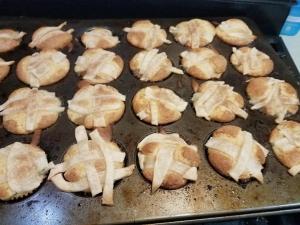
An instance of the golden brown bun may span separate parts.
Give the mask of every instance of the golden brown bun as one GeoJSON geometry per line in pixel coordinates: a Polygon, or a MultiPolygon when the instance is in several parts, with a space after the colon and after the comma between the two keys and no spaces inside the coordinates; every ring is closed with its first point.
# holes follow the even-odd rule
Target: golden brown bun
{"type": "MultiPolygon", "coordinates": [[[[238,113],[236,109],[231,106],[233,104],[241,111],[244,106],[244,100],[242,96],[238,93],[230,89],[231,87],[227,85],[223,82],[217,81],[209,81],[202,83],[195,91],[194,97],[192,99],[194,106],[194,108],[199,107],[203,109],[204,109],[203,104],[199,106],[197,106],[197,96],[196,98],[197,93],[201,96],[211,91],[210,90],[216,85],[220,86],[214,91],[220,93],[220,96],[216,99],[226,96],[226,98],[222,103],[217,105],[209,114],[207,119],[219,122],[229,122],[235,119],[237,114],[238,115],[245,119],[247,118],[247,114],[245,111],[240,114],[238,113]]],[[[198,117],[206,117],[203,115],[199,114],[198,117]]],[[[196,109],[196,113],[197,115],[197,111],[196,109]]],[[[211,96],[210,99],[212,98],[211,96]]]]}
{"type": "MultiPolygon", "coordinates": [[[[144,89],[139,90],[135,95],[132,102],[133,109],[136,114],[143,112],[146,114],[144,118],[142,120],[148,123],[155,125],[152,122],[151,110],[150,101],[152,101],[147,98],[145,91],[146,93],[146,88],[142,88],[144,89]]],[[[170,108],[166,106],[165,102],[157,101],[159,100],[154,100],[155,104],[157,105],[158,111],[158,124],[166,124],[177,121],[181,118],[181,110],[173,109],[170,108]]],[[[165,90],[171,91],[171,90],[163,88],[161,88],[157,86],[150,86],[151,91],[158,93],[161,91],[165,92],[165,90]]],[[[172,90],[172,97],[175,96],[176,98],[176,95],[172,90]]],[[[165,94],[163,93],[161,95],[161,100],[165,94]]],[[[184,108],[183,110],[184,110],[186,106],[186,104],[184,108]]],[[[170,101],[172,101],[170,97],[170,101]]],[[[181,101],[183,101],[182,98],[181,101]]]]}
{"type": "Polygon", "coordinates": [[[285,129],[292,137],[292,139],[294,134],[297,138],[297,134],[299,137],[300,131],[300,123],[295,121],[283,121],[283,122],[279,124],[272,130],[269,141],[272,144],[273,150],[278,160],[285,166],[289,168],[291,168],[300,164],[300,147],[298,147],[288,139],[287,140],[286,139],[287,143],[286,145],[285,141],[283,145],[277,144],[279,140],[287,138],[280,130],[285,129]]]}
{"type": "Polygon", "coordinates": [[[7,76],[10,70],[10,65],[14,63],[14,61],[5,62],[1,57],[0,59],[0,82],[7,76]],[[1,64],[2,62],[3,64],[2,66],[1,64]]]}
{"type": "MultiPolygon", "coordinates": [[[[235,165],[237,159],[233,158],[228,152],[228,154],[224,152],[214,148],[208,147],[208,157],[209,161],[214,168],[221,174],[225,176],[230,177],[230,171],[235,165]]],[[[219,138],[240,148],[243,144],[244,140],[243,141],[242,131],[240,127],[229,125],[225,125],[214,131],[212,137],[215,138],[219,138]]],[[[266,155],[260,146],[256,143],[252,145],[252,150],[255,158],[262,166],[265,162],[266,155]]],[[[245,181],[249,179],[253,176],[252,172],[247,169],[239,175],[239,180],[245,181]]],[[[227,149],[230,150],[235,150],[233,149],[227,149]]]]}
{"type": "Polygon", "coordinates": [[[116,79],[120,76],[122,72],[124,67],[124,63],[121,57],[112,52],[98,48],[93,49],[87,49],[83,54],[83,55],[78,57],[74,67],[75,72],[81,76],[91,84],[101,84],[108,83],[116,79]],[[97,66],[98,66],[104,61],[102,60],[107,60],[108,56],[111,59],[104,63],[100,71],[96,71],[97,66]],[[114,71],[110,70],[104,73],[102,69],[106,66],[114,67],[114,71]],[[91,78],[86,76],[89,74],[94,76],[91,78]],[[101,57],[99,61],[99,56],[107,56],[102,59],[101,57]]]}
{"type": "Polygon", "coordinates": [[[21,198],[26,196],[36,189],[38,187],[34,187],[30,190],[26,190],[18,191],[14,189],[14,186],[11,187],[8,183],[13,181],[9,181],[8,175],[10,173],[18,173],[17,177],[13,176],[14,179],[18,180],[18,182],[24,182],[24,177],[28,177],[28,179],[32,179],[30,177],[32,172],[37,170],[36,164],[39,162],[40,167],[41,167],[41,159],[44,167],[39,169],[43,169],[37,172],[40,177],[38,181],[39,185],[45,177],[48,169],[47,161],[46,156],[43,150],[36,146],[31,145],[27,144],[18,143],[18,148],[22,148],[23,150],[22,152],[17,154],[13,159],[18,160],[13,162],[8,160],[8,157],[11,153],[11,148],[15,143],[1,149],[0,158],[0,177],[6,176],[5,181],[0,182],[0,200],[6,201],[9,200],[13,200],[21,198]],[[14,171],[8,171],[8,168],[14,168],[14,171]],[[8,167],[9,162],[11,165],[8,167]],[[15,165],[12,164],[15,163],[15,165]]]}
{"type": "Polygon", "coordinates": [[[0,53],[8,52],[13,50],[21,44],[22,38],[25,34],[24,32],[18,32],[11,29],[1,29],[0,32],[0,53]],[[1,38],[1,35],[8,35],[8,37],[6,38],[1,38]]]}
{"type": "MultiPolygon", "coordinates": [[[[16,101],[11,103],[10,106],[15,106],[24,107],[24,109],[19,111],[15,113],[10,113],[3,116],[3,125],[5,129],[12,133],[17,134],[27,134],[31,133],[35,130],[44,129],[52,125],[57,121],[58,117],[58,112],[52,112],[44,110],[38,110],[35,119],[37,120],[34,126],[34,130],[26,130],[26,121],[27,117],[26,108],[33,100],[33,96],[30,96],[21,101],[16,101]]],[[[26,87],[22,88],[16,90],[11,93],[8,99],[9,100],[12,98],[25,96],[29,94],[32,90],[32,89],[26,87]]],[[[50,106],[54,106],[58,107],[62,105],[58,98],[54,97],[55,98],[48,98],[42,101],[43,107],[50,106]]],[[[39,90],[38,92],[48,92],[43,90],[44,91],[39,90]]]]}
{"type": "Polygon", "coordinates": [[[265,76],[269,75],[273,70],[274,66],[274,64],[272,60],[269,56],[255,48],[244,47],[238,48],[240,49],[233,48],[233,53],[230,58],[230,60],[233,65],[236,69],[237,70],[244,75],[255,76],[253,77],[265,76]]]}
{"type": "Polygon", "coordinates": [[[186,71],[187,73],[196,78],[205,80],[215,78],[220,78],[221,76],[225,71],[227,66],[227,62],[224,56],[220,55],[217,51],[207,48],[200,48],[198,49],[194,49],[186,51],[181,53],[181,57],[182,57],[181,63],[186,71]]]}
{"type": "Polygon", "coordinates": [[[148,181],[153,182],[153,178],[154,170],[156,162],[159,149],[163,146],[165,147],[165,151],[174,151],[169,153],[172,155],[172,160],[165,176],[164,176],[161,184],[156,184],[152,183],[152,191],[155,191],[157,188],[162,187],[166,189],[177,189],[182,187],[190,180],[196,181],[197,177],[197,167],[199,167],[200,161],[200,157],[196,146],[189,145],[177,134],[165,134],[153,133],[144,138],[138,145],[139,152],[138,154],[139,160],[139,164],[143,175],[148,181]],[[193,178],[189,178],[185,176],[185,172],[193,167],[195,173],[193,178]],[[186,167],[183,171],[177,170],[174,165],[178,163],[186,167]],[[167,143],[172,138],[173,145],[172,146],[167,143]],[[152,138],[156,136],[159,138],[152,138]]]}
{"type": "MultiPolygon", "coordinates": [[[[260,110],[268,115],[276,117],[276,122],[280,122],[289,114],[293,114],[297,113],[298,109],[299,101],[295,88],[288,83],[283,81],[272,78],[266,77],[259,78],[254,78],[250,80],[246,89],[248,95],[250,99],[250,103],[253,105],[257,102],[259,102],[259,99],[266,95],[268,91],[271,92],[272,85],[276,85],[278,89],[278,93],[273,94],[273,96],[269,102],[262,107],[259,108],[260,110]]],[[[252,109],[255,109],[252,105],[252,109]]]]}
{"type": "Polygon", "coordinates": [[[46,50],[38,53],[34,53],[33,55],[25,56],[25,57],[21,59],[17,65],[17,69],[16,70],[17,76],[21,81],[34,87],[44,86],[56,83],[57,82],[64,78],[67,74],[70,68],[70,64],[68,60],[65,56],[64,54],[55,50],[46,50]],[[31,83],[32,76],[33,76],[30,71],[32,71],[31,66],[32,60],[35,60],[35,58],[38,58],[42,60],[46,60],[45,62],[47,61],[46,67],[48,67],[50,71],[46,73],[50,76],[40,76],[38,80],[38,85],[34,84],[36,83],[31,83]],[[58,62],[53,61],[51,58],[54,55],[60,55],[64,57],[58,62]]]}
{"type": "Polygon", "coordinates": [[[242,46],[247,45],[254,41],[256,38],[256,36],[252,34],[252,32],[249,28],[246,23],[239,19],[228,19],[230,20],[223,21],[216,29],[216,33],[219,38],[226,43],[231,45],[238,46],[242,46]]]}
{"type": "MultiPolygon", "coordinates": [[[[86,109],[90,109],[92,103],[93,95],[88,94],[91,89],[95,89],[95,95],[105,97],[105,94],[119,94],[119,92],[114,88],[110,86],[102,85],[97,85],[93,86],[89,85],[81,88],[76,92],[72,100],[75,101],[87,95],[90,97],[78,101],[78,105],[86,109]]],[[[101,104],[104,105],[118,104],[120,106],[116,109],[110,110],[103,112],[103,116],[107,126],[116,122],[121,118],[124,113],[125,109],[125,105],[124,101],[125,99],[125,95],[123,100],[120,99],[116,99],[108,97],[97,104],[98,108],[101,104]]],[[[78,125],[84,125],[86,129],[90,129],[98,127],[94,122],[94,116],[97,117],[97,111],[93,113],[85,114],[81,114],[73,110],[69,107],[67,112],[69,119],[73,122],[78,125]]]]}
{"type": "Polygon", "coordinates": [[[205,46],[213,41],[213,39],[215,35],[215,28],[209,21],[200,19],[191,19],[193,20],[185,21],[181,22],[174,27],[172,25],[169,29],[169,32],[173,34],[176,41],[183,45],[193,49],[205,46]]]}
{"type": "Polygon", "coordinates": [[[150,20],[141,20],[134,22],[131,28],[124,28],[124,31],[127,32],[127,39],[129,43],[136,47],[144,49],[151,49],[156,48],[160,46],[165,43],[169,43],[171,42],[167,40],[167,34],[165,30],[160,28],[160,26],[152,23],[150,20]],[[155,32],[155,35],[152,33],[155,32]]]}
{"type": "Polygon", "coordinates": [[[158,49],[153,49],[151,50],[146,50],[138,52],[130,61],[129,65],[131,70],[136,77],[143,81],[153,81],[151,82],[159,81],[163,80],[170,76],[172,72],[180,74],[184,74],[181,70],[174,67],[172,67],[172,63],[171,62],[167,57],[166,52],[158,53],[158,49]],[[145,66],[144,63],[145,60],[149,60],[147,64],[145,66]]]}

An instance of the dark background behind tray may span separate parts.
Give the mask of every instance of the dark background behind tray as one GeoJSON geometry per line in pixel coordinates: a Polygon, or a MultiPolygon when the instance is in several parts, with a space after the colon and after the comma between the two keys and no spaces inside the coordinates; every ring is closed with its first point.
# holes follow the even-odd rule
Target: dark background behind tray
{"type": "MultiPolygon", "coordinates": [[[[115,184],[115,207],[109,207],[101,206],[101,197],[93,198],[79,194],[61,192],[50,182],[46,182],[32,195],[24,199],[14,202],[0,203],[0,224],[58,224],[86,224],[142,221],[146,222],[161,221],[170,221],[188,219],[201,219],[207,221],[212,218],[221,218],[239,215],[239,217],[272,213],[279,210],[299,210],[300,188],[300,176],[291,177],[285,168],[276,160],[271,151],[264,171],[265,184],[261,185],[254,181],[242,186],[219,175],[208,163],[203,145],[213,130],[221,126],[221,123],[210,122],[196,117],[190,103],[180,120],[163,128],[167,131],[179,133],[186,141],[197,145],[202,158],[198,181],[178,190],[168,191],[161,189],[151,196],[150,189],[150,184],[145,181],[137,168],[133,175],[115,184]]],[[[58,97],[62,99],[64,105],[74,95],[79,78],[73,71],[75,59],[85,50],[78,39],[89,26],[104,26],[110,29],[120,37],[121,43],[112,49],[124,59],[125,65],[122,75],[110,84],[126,95],[126,111],[122,119],[114,127],[114,138],[127,154],[127,164],[136,164],[136,146],[139,141],[148,134],[157,131],[156,127],[143,123],[136,118],[131,108],[131,100],[136,91],[151,84],[139,81],[130,72],[128,68],[128,62],[139,49],[132,47],[127,43],[125,33],[121,30],[126,26],[130,26],[134,19],[108,20],[68,20],[68,27],[74,27],[75,33],[74,50],[66,54],[71,63],[71,69],[66,78],[56,84],[41,88],[51,91],[55,91],[58,97]]],[[[271,129],[275,127],[274,119],[256,111],[250,111],[245,91],[247,77],[237,73],[230,64],[221,79],[235,88],[246,100],[246,108],[249,113],[249,118],[245,120],[239,118],[230,123],[240,126],[244,129],[250,131],[258,141],[269,149],[268,137],[271,129]]],[[[75,142],[74,133],[75,125],[70,122],[64,111],[55,125],[43,131],[40,145],[46,152],[50,161],[57,163],[61,162],[63,155],[68,147],[75,142]]],[[[62,20],[16,18],[12,19],[0,20],[0,27],[9,27],[24,31],[28,33],[19,49],[1,56],[5,59],[18,61],[24,56],[35,52],[27,47],[33,31],[41,25],[58,25],[62,20]]],[[[284,63],[251,20],[243,18],[259,38],[251,45],[270,55],[276,67],[270,76],[286,80],[299,90],[299,75],[284,63]]],[[[181,76],[173,74],[169,79],[156,83],[160,86],[172,89],[180,96],[189,102],[192,95],[191,78],[186,75],[181,76]]],[[[14,63],[11,74],[0,84],[0,102],[5,101],[10,93],[17,88],[27,86],[17,80],[15,74],[16,65],[14,63]]],[[[166,51],[175,66],[179,66],[179,53],[187,48],[175,43],[172,36],[168,33],[168,38],[174,42],[170,45],[163,45],[159,50],[166,51]]],[[[0,148],[15,141],[29,142],[32,135],[13,135],[0,128],[0,148]]],[[[216,49],[228,59],[231,53],[231,46],[224,44],[216,36],[210,47],[216,49]]],[[[160,24],[166,30],[170,25],[174,25],[184,19],[153,19],[153,22],[160,24]]],[[[209,18],[215,23],[227,18],[209,18]]],[[[299,113],[289,119],[300,120],[299,113]]]]}

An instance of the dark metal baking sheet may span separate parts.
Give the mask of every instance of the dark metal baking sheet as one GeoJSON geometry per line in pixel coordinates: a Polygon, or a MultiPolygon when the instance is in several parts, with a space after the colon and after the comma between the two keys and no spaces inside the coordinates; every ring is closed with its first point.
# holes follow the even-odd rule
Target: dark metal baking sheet
{"type": "MultiPolygon", "coordinates": [[[[198,180],[194,183],[190,183],[183,188],[173,191],[160,189],[152,195],[150,185],[136,168],[133,175],[117,183],[114,190],[115,207],[101,206],[101,196],[93,198],[82,194],[67,193],[59,191],[51,182],[46,181],[30,196],[20,200],[9,202],[0,202],[0,224],[89,224],[112,223],[153,222],[181,220],[185,219],[206,221],[215,218],[223,219],[227,216],[232,217],[237,215],[246,216],[277,213],[281,210],[300,211],[300,176],[291,177],[270,151],[264,171],[264,184],[252,181],[245,185],[238,184],[218,174],[208,163],[205,152],[204,144],[211,132],[224,124],[204,120],[196,117],[191,104],[189,104],[181,119],[176,122],[162,127],[168,132],[178,132],[187,142],[197,145],[202,159],[198,174],[198,180]]],[[[111,50],[120,55],[125,61],[124,71],[118,79],[110,83],[126,96],[126,112],[120,121],[113,126],[113,137],[123,148],[127,154],[127,164],[137,164],[137,155],[136,144],[147,135],[159,129],[141,122],[134,114],[131,107],[131,99],[140,88],[154,84],[138,81],[129,71],[128,62],[139,49],[129,45],[126,39],[126,35],[122,30],[125,26],[129,26],[136,20],[130,19],[104,19],[100,20],[68,20],[68,26],[75,29],[74,49],[70,52],[65,51],[71,63],[71,69],[66,78],[56,84],[42,88],[56,93],[66,107],[69,99],[74,95],[79,78],[73,71],[76,58],[83,53],[84,48],[78,40],[83,32],[91,26],[103,26],[108,28],[120,37],[121,43],[111,50]]],[[[237,125],[252,133],[256,139],[267,148],[271,150],[268,138],[271,131],[275,126],[274,119],[259,112],[250,110],[245,91],[247,77],[240,74],[228,62],[228,67],[221,79],[231,86],[244,97],[249,118],[245,120],[238,118],[229,124],[237,125]]],[[[65,111],[59,118],[56,124],[42,132],[40,146],[47,154],[49,161],[60,163],[66,150],[75,140],[74,133],[75,125],[69,120],[65,111]]],[[[13,60],[17,62],[26,55],[31,54],[35,51],[28,48],[32,32],[37,28],[44,25],[58,25],[62,20],[18,18],[12,19],[0,19],[0,28],[13,28],[27,32],[25,39],[21,46],[13,52],[0,55],[6,60],[13,60]]],[[[274,62],[275,67],[271,76],[288,81],[299,91],[300,81],[299,75],[290,70],[276,54],[252,21],[244,18],[254,32],[259,37],[251,45],[268,54],[274,62]]],[[[192,95],[191,78],[187,75],[177,75],[173,74],[170,78],[155,84],[172,89],[189,103],[192,95]]],[[[18,80],[15,74],[16,64],[14,64],[9,76],[0,85],[0,103],[4,102],[10,93],[17,88],[27,86],[18,80]]],[[[172,35],[168,34],[168,39],[172,40],[172,45],[164,45],[159,49],[166,52],[175,66],[179,66],[179,53],[187,49],[175,42],[172,35]]],[[[30,142],[32,135],[13,135],[0,128],[0,148],[16,141],[30,142]]],[[[213,42],[208,46],[217,50],[228,59],[231,53],[231,47],[223,43],[216,37],[213,42]]],[[[186,19],[153,19],[153,22],[160,24],[165,29],[186,19]]],[[[227,18],[207,18],[214,23],[227,18]]],[[[299,113],[289,118],[300,122],[299,113]]]]}

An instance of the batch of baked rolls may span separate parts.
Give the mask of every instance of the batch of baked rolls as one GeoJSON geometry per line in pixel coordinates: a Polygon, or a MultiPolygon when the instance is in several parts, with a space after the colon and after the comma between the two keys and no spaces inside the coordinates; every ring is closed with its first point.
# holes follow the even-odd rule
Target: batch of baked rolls
{"type": "MultiPolygon", "coordinates": [[[[92,27],[83,33],[80,40],[87,50],[76,59],[75,67],[71,68],[67,57],[61,50],[71,45],[74,29],[65,29],[66,22],[56,26],[40,27],[33,34],[29,47],[37,51],[23,58],[18,62],[10,61],[0,58],[0,81],[8,77],[11,64],[17,63],[16,70],[17,78],[28,86],[14,90],[0,107],[4,130],[14,134],[34,134],[31,144],[16,142],[0,149],[0,199],[5,201],[25,197],[38,188],[46,177],[59,189],[66,192],[89,192],[93,197],[102,193],[102,205],[113,205],[114,181],[125,179],[133,173],[136,165],[125,165],[124,160],[127,154],[113,141],[111,133],[112,125],[120,120],[125,111],[126,96],[108,83],[122,76],[124,61],[119,55],[107,49],[115,47],[121,40],[109,30],[102,27],[92,27]],[[52,162],[48,162],[45,152],[38,146],[41,131],[56,123],[59,116],[66,109],[69,120],[78,126],[74,130],[76,142],[66,150],[62,162],[56,165],[52,162]],[[41,87],[59,82],[67,75],[70,69],[74,69],[81,79],[78,91],[69,99],[65,108],[56,94],[42,89],[41,87]]],[[[140,50],[130,61],[128,65],[133,76],[149,85],[137,91],[132,100],[131,105],[137,119],[144,121],[149,127],[173,123],[180,119],[189,103],[193,106],[195,115],[201,119],[223,123],[232,121],[238,117],[247,120],[249,110],[258,110],[272,117],[278,125],[271,133],[269,140],[279,161],[288,168],[288,172],[294,176],[300,172],[300,123],[285,119],[298,112],[299,100],[296,89],[288,82],[270,77],[274,67],[272,59],[265,53],[254,47],[248,47],[256,38],[246,23],[239,19],[229,19],[215,26],[207,20],[193,19],[170,27],[168,31],[174,38],[173,40],[186,47],[180,54],[181,68],[175,67],[166,53],[159,50],[159,46],[171,44],[171,40],[167,39],[167,31],[148,20],[140,20],[123,29],[130,44],[140,50]],[[192,87],[194,93],[191,99],[184,99],[173,90],[161,87],[155,83],[171,76],[190,76],[192,87]],[[233,87],[220,80],[230,62],[242,76],[248,76],[246,91],[249,99],[244,99],[233,87]],[[232,53],[228,60],[209,45],[215,37],[232,47],[232,53]],[[245,109],[245,101],[249,101],[252,109],[245,109]]],[[[156,132],[144,137],[137,145],[138,167],[143,175],[152,185],[152,193],[160,188],[169,189],[178,189],[198,179],[198,168],[202,160],[196,143],[189,144],[177,133],[156,132]]],[[[263,183],[263,169],[269,151],[256,140],[251,133],[234,125],[223,125],[212,133],[205,145],[210,164],[216,171],[234,182],[246,181],[253,178],[263,183]]],[[[0,32],[0,53],[12,51],[20,45],[26,32],[3,29],[0,32]]]]}

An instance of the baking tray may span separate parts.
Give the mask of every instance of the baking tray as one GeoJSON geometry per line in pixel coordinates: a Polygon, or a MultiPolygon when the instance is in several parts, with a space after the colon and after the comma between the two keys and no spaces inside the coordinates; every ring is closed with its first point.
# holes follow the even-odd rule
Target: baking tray
{"type": "MultiPolygon", "coordinates": [[[[149,222],[166,222],[182,220],[192,220],[205,221],[257,215],[265,215],[283,212],[289,212],[300,211],[300,176],[292,177],[287,173],[287,169],[278,162],[271,151],[267,159],[264,171],[264,184],[260,184],[256,181],[252,181],[246,184],[239,184],[218,174],[209,164],[205,151],[204,144],[213,131],[224,124],[207,121],[196,116],[190,103],[179,121],[162,127],[157,127],[146,124],[138,119],[132,111],[131,102],[134,95],[139,89],[153,84],[149,82],[141,82],[132,75],[128,67],[128,62],[139,50],[128,43],[122,28],[129,26],[136,20],[133,19],[103,19],[99,20],[68,20],[68,27],[75,28],[73,47],[71,52],[65,51],[71,64],[70,72],[65,78],[56,84],[48,86],[42,88],[56,93],[66,108],[68,100],[72,98],[77,88],[77,84],[80,79],[73,70],[76,59],[85,50],[79,40],[82,33],[88,28],[94,26],[105,26],[120,38],[121,43],[111,50],[120,55],[124,60],[125,66],[121,76],[110,84],[126,95],[126,110],[122,119],[113,126],[113,138],[127,154],[127,164],[137,164],[137,143],[149,134],[162,129],[168,132],[177,132],[188,142],[198,146],[201,159],[197,182],[189,184],[179,190],[167,190],[159,189],[156,193],[151,194],[151,184],[145,180],[138,169],[134,171],[133,175],[116,183],[114,190],[114,199],[115,205],[111,207],[101,206],[101,196],[93,198],[81,193],[66,193],[59,190],[51,182],[46,181],[30,196],[20,200],[0,203],[0,224],[84,224],[149,222]]],[[[256,140],[271,150],[268,138],[271,131],[276,125],[274,119],[257,111],[251,111],[245,92],[247,77],[240,74],[228,62],[228,67],[221,79],[231,86],[244,97],[249,115],[247,120],[238,118],[228,124],[236,125],[252,133],[256,140]]],[[[67,117],[67,113],[63,112],[56,123],[42,132],[40,146],[47,154],[49,161],[60,163],[68,147],[75,142],[74,132],[75,126],[67,117]]],[[[26,55],[32,54],[34,50],[27,48],[32,32],[40,26],[61,24],[62,20],[20,18],[0,19],[0,27],[12,28],[27,32],[22,45],[13,52],[1,55],[6,60],[13,60],[17,62],[26,55]]],[[[251,45],[268,54],[274,62],[275,68],[270,76],[288,81],[299,91],[300,79],[280,58],[251,20],[243,18],[258,37],[251,45]]],[[[193,93],[191,86],[192,78],[187,75],[173,75],[167,79],[155,84],[172,89],[189,103],[193,93]]],[[[25,85],[17,79],[15,74],[16,64],[14,64],[9,76],[0,85],[0,103],[4,102],[12,91],[25,85]]],[[[172,35],[168,34],[168,38],[173,44],[160,46],[160,50],[165,51],[175,66],[179,67],[179,53],[187,49],[175,42],[172,35]]],[[[0,133],[0,148],[17,141],[30,142],[32,135],[14,135],[1,128],[0,133]]],[[[208,46],[217,50],[229,60],[231,52],[231,47],[225,44],[216,37],[213,42],[208,46]]],[[[165,29],[186,19],[152,19],[152,21],[159,24],[165,29]]],[[[205,18],[216,24],[228,18],[205,18]]],[[[299,113],[289,118],[300,122],[299,113]]]]}

